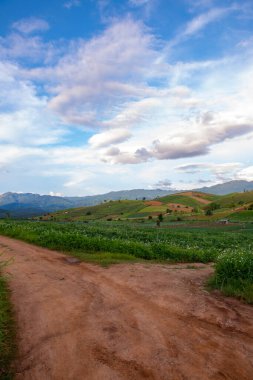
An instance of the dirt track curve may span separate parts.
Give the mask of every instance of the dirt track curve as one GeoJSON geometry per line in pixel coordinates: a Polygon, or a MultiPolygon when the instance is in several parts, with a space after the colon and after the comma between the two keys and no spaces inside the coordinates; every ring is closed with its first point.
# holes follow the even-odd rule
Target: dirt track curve
{"type": "Polygon", "coordinates": [[[69,263],[64,255],[4,237],[0,237],[0,250],[5,250],[4,257],[14,257],[14,262],[6,269],[10,274],[10,283],[19,331],[19,358],[16,365],[16,379],[35,380],[135,380],[142,379],[191,380],[220,379],[253,380],[253,308],[236,300],[224,298],[218,294],[210,294],[204,290],[203,283],[211,272],[211,267],[201,265],[201,269],[187,269],[185,265],[148,265],[140,264],[112,266],[108,269],[84,263],[69,263]]]}

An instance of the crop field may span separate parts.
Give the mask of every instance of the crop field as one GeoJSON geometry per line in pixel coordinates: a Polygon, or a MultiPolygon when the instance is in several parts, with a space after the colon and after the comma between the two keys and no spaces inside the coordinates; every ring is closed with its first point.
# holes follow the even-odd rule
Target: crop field
{"type": "Polygon", "coordinates": [[[234,250],[238,248],[248,250],[252,248],[253,244],[253,225],[249,223],[246,227],[241,225],[223,226],[200,226],[192,224],[170,228],[169,225],[164,228],[157,228],[153,225],[139,223],[115,222],[102,221],[85,223],[74,223],[68,222],[64,223],[54,222],[1,221],[0,224],[0,233],[6,235],[24,240],[42,246],[54,249],[59,249],[65,251],[80,251],[84,250],[98,252],[113,252],[130,254],[136,257],[149,260],[152,259],[182,261],[212,261],[217,255],[225,250],[233,249],[234,250]]]}
{"type": "Polygon", "coordinates": [[[247,294],[244,298],[249,302],[253,302],[253,281],[252,277],[253,269],[253,223],[224,226],[212,224],[207,225],[203,224],[173,224],[158,228],[150,224],[108,221],[74,222],[11,221],[0,221],[0,234],[16,238],[44,247],[70,253],[85,261],[95,262],[105,265],[115,263],[147,260],[151,261],[176,262],[214,262],[217,268],[223,266],[219,263],[225,261],[225,266],[231,264],[232,268],[229,272],[222,270],[222,275],[216,276],[214,281],[210,282],[211,286],[221,288],[226,286],[230,289],[228,294],[233,294],[233,286],[234,282],[233,270],[237,276],[240,265],[247,267],[243,269],[244,277],[242,282],[237,278],[235,293],[243,298],[244,288],[247,284],[247,294]],[[238,294],[238,283],[241,289],[238,294]],[[233,262],[228,261],[233,256],[233,262]]]}

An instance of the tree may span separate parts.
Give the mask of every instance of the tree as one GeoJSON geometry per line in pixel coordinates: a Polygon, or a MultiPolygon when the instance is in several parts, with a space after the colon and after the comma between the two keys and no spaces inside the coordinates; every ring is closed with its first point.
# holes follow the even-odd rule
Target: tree
{"type": "Polygon", "coordinates": [[[212,216],[213,215],[213,211],[211,209],[207,209],[205,213],[206,216],[212,216]]]}
{"type": "Polygon", "coordinates": [[[163,215],[161,214],[158,215],[158,219],[161,223],[163,220],[163,215]]]}

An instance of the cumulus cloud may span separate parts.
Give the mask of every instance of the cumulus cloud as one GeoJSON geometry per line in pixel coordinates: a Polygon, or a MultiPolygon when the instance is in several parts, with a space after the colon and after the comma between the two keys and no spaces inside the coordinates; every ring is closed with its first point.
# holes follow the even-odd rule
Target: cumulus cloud
{"type": "Polygon", "coordinates": [[[0,142],[7,144],[13,144],[27,146],[37,146],[51,144],[61,141],[62,138],[66,131],[60,124],[55,116],[48,110],[46,97],[38,97],[34,85],[19,78],[18,73],[18,68],[14,65],[0,62],[0,85],[1,89],[0,98],[1,102],[0,111],[0,142]]]}
{"type": "Polygon", "coordinates": [[[204,128],[198,132],[187,134],[183,136],[177,136],[173,139],[168,142],[162,142],[159,140],[154,141],[153,146],[153,156],[159,159],[173,159],[203,155],[208,153],[212,145],[220,143],[227,139],[231,139],[237,136],[243,135],[253,131],[253,123],[251,124],[245,124],[225,125],[221,126],[219,125],[214,128],[204,128]]]}
{"type": "MultiPolygon", "coordinates": [[[[238,162],[232,162],[230,163],[204,163],[188,164],[177,166],[176,170],[183,173],[195,175],[196,174],[203,175],[204,173],[211,174],[211,178],[209,177],[208,181],[204,179],[205,182],[209,182],[212,178],[215,182],[220,181],[224,182],[230,180],[237,179],[239,173],[241,173],[242,163],[238,162]]],[[[198,183],[204,183],[200,179],[198,183]]]]}
{"type": "Polygon", "coordinates": [[[110,157],[109,161],[114,163],[121,164],[137,164],[145,162],[151,157],[151,154],[144,148],[137,149],[134,153],[124,152],[117,148],[110,148],[106,153],[106,155],[109,159],[110,157]]]}
{"type": "Polygon", "coordinates": [[[153,40],[153,36],[149,34],[143,25],[130,19],[125,19],[124,21],[116,22],[103,33],[87,42],[81,41],[75,48],[75,52],[65,56],[54,69],[53,74],[58,81],[58,85],[50,90],[55,94],[50,103],[51,109],[63,116],[65,120],[73,123],[74,117],[81,121],[80,115],[85,115],[86,113],[95,112],[98,119],[108,115],[108,110],[112,109],[111,113],[113,114],[113,109],[126,101],[129,97],[136,98],[140,97],[151,64],[155,64],[156,53],[152,46],[153,40]]]}
{"type": "Polygon", "coordinates": [[[49,25],[47,21],[43,19],[37,18],[32,18],[34,17],[30,18],[19,20],[13,23],[12,25],[13,29],[17,30],[17,31],[22,33],[26,35],[29,34],[36,32],[41,32],[46,31],[49,29],[49,25]]]}

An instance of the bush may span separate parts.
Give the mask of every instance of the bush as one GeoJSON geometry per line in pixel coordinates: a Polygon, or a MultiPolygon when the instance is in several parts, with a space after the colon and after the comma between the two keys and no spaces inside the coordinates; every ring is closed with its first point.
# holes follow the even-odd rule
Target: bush
{"type": "Polygon", "coordinates": [[[226,295],[231,296],[236,296],[241,298],[245,300],[249,303],[253,303],[253,253],[249,251],[241,250],[237,251],[228,251],[218,256],[215,266],[215,274],[210,281],[210,285],[217,288],[221,289],[226,295]]]}

